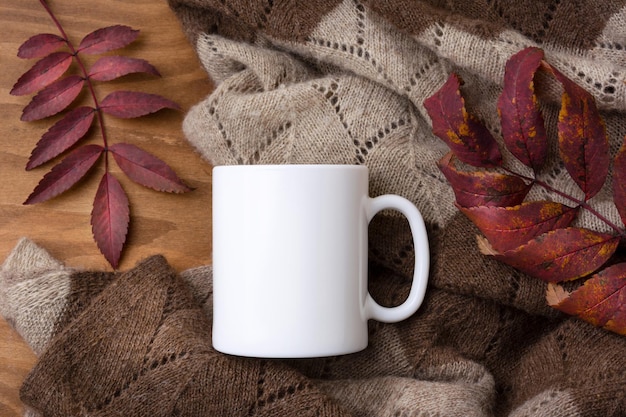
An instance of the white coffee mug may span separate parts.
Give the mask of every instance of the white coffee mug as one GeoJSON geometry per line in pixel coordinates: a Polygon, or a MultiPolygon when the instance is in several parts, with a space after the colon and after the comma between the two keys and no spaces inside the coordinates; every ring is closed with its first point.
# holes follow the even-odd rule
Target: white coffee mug
{"type": "Polygon", "coordinates": [[[220,352],[242,356],[273,358],[298,358],[331,356],[356,352],[366,348],[368,341],[367,321],[396,322],[407,318],[417,311],[424,298],[429,272],[429,246],[424,222],[417,208],[409,201],[397,195],[385,195],[374,198],[368,197],[368,170],[365,166],[347,165],[239,165],[214,167],[213,172],[213,346],[220,352]],[[415,265],[413,281],[409,296],[400,306],[383,308],[368,293],[368,223],[378,211],[388,208],[398,210],[408,218],[415,246],[415,265]]]}

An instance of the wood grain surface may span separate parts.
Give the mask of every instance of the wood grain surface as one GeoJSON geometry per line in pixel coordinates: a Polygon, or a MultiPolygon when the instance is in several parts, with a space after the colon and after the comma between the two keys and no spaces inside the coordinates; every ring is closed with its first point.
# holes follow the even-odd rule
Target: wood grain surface
{"type": "MultiPolygon", "coordinates": [[[[201,67],[176,18],[164,0],[139,0],[135,1],[111,0],[101,2],[82,0],[48,0],[49,4],[63,25],[70,39],[77,44],[85,34],[102,27],[117,24],[124,24],[140,30],[139,40],[117,53],[148,60],[161,72],[162,78],[135,74],[112,82],[98,84],[95,91],[100,99],[113,90],[133,90],[159,94],[177,102],[182,107],[181,111],[166,110],[140,119],[122,120],[107,116],[105,123],[110,142],[127,142],[139,146],[166,161],[194,191],[181,195],[173,195],[149,190],[131,182],[112,163],[112,172],[119,179],[129,196],[131,207],[131,224],[119,270],[129,269],[142,258],[158,253],[163,254],[177,271],[211,262],[211,166],[203,161],[184,139],[181,126],[186,110],[211,92],[212,84],[201,67]]],[[[32,96],[13,97],[9,93],[19,76],[32,66],[36,60],[21,60],[16,55],[19,45],[36,33],[59,33],[38,0],[0,1],[0,262],[4,261],[21,236],[29,237],[67,265],[76,268],[106,270],[111,269],[96,247],[91,234],[90,214],[97,185],[103,168],[99,168],[71,190],[47,202],[31,206],[22,204],[42,177],[58,160],[31,171],[24,169],[33,148],[41,136],[59,117],[54,117],[36,122],[21,122],[20,115],[32,96]]],[[[19,386],[37,359],[29,347],[4,319],[0,318],[0,417],[22,416],[23,408],[19,398],[19,386]]],[[[98,131],[94,130],[87,138],[87,142],[102,143],[98,131]]],[[[90,97],[85,94],[78,99],[91,106],[90,97]]],[[[89,57],[88,63],[93,63],[97,57],[89,57]]]]}

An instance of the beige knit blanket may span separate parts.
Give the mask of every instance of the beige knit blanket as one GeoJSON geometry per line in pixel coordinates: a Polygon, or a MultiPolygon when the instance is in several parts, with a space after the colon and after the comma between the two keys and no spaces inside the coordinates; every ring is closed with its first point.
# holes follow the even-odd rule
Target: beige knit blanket
{"type": "MultiPolygon", "coordinates": [[[[440,88],[452,71],[462,76],[467,105],[498,138],[501,132],[496,107],[507,58],[527,46],[542,47],[548,62],[594,95],[605,119],[613,154],[626,136],[626,1],[492,0],[285,1],[169,0],[208,74],[216,82],[216,90],[188,113],[183,128],[187,138],[210,164],[313,163],[366,164],[370,170],[370,195],[393,193],[412,199],[428,223],[433,265],[427,299],[414,317],[397,324],[370,323],[370,346],[361,353],[329,358],[283,361],[238,358],[217,353],[211,346],[211,266],[176,273],[158,255],[121,274],[69,270],[30,241],[21,241],[4,264],[0,277],[0,310],[41,357],[23,386],[22,398],[34,415],[57,416],[453,416],[562,417],[626,415],[626,338],[563,315],[545,305],[546,284],[481,255],[475,246],[476,229],[454,207],[454,195],[435,163],[448,149],[434,134],[422,102],[440,88]]],[[[390,212],[377,216],[370,229],[371,291],[381,303],[398,304],[408,292],[413,262],[412,242],[406,221],[390,212]]],[[[561,87],[545,78],[537,82],[549,136],[554,140],[561,87]]],[[[552,149],[544,179],[563,190],[574,189],[552,149]]],[[[610,195],[602,193],[591,201],[597,210],[619,223],[610,195]]],[[[581,225],[598,229],[592,218],[582,217],[581,225]]]]}

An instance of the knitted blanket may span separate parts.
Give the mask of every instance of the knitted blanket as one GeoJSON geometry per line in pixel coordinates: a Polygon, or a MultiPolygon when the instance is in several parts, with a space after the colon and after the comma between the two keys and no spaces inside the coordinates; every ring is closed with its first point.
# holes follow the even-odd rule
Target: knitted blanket
{"type": "MultiPolygon", "coordinates": [[[[370,196],[395,192],[415,202],[428,224],[433,266],[427,297],[413,317],[396,324],[369,323],[370,346],[359,354],[304,360],[266,360],[234,357],[218,353],[211,347],[211,265],[177,273],[157,254],[128,271],[115,273],[79,271],[64,266],[31,241],[22,240],[4,263],[0,276],[0,312],[38,353],[40,359],[22,387],[21,396],[32,415],[57,416],[509,416],[626,416],[626,339],[548,308],[545,301],[546,284],[480,254],[475,245],[476,228],[454,207],[454,195],[435,163],[448,149],[434,134],[422,102],[440,88],[452,71],[463,77],[467,105],[498,138],[500,130],[496,107],[507,58],[528,45],[542,47],[550,64],[593,94],[604,117],[613,153],[626,134],[626,1],[397,0],[362,2],[353,0],[267,1],[168,0],[216,87],[213,93],[190,110],[182,127],[188,140],[210,164],[313,163],[364,164],[370,168],[370,196]]],[[[408,293],[413,263],[411,235],[403,217],[384,211],[370,225],[370,291],[381,304],[398,305],[408,293]]],[[[554,140],[560,93],[558,85],[545,78],[537,82],[550,138],[554,140]]],[[[544,175],[551,184],[567,190],[569,180],[552,149],[544,175]]],[[[591,201],[600,213],[620,223],[609,194],[602,192],[591,201]]],[[[579,224],[592,228],[602,227],[583,215],[579,224]]]]}

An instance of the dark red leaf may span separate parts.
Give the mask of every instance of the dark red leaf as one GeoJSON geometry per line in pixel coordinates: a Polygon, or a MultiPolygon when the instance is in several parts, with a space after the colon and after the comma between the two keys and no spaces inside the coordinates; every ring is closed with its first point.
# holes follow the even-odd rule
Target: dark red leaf
{"type": "Polygon", "coordinates": [[[626,224],[626,136],[614,160],[612,185],[613,189],[613,198],[619,214],[624,224],[626,224]]]}
{"type": "Polygon", "coordinates": [[[499,252],[505,252],[516,248],[527,243],[534,238],[549,231],[570,226],[578,212],[580,208],[572,208],[559,203],[546,201],[526,202],[513,207],[494,207],[484,206],[467,208],[463,207],[458,207],[483,233],[493,248],[499,252]]]}
{"type": "Polygon", "coordinates": [[[26,107],[23,112],[21,119],[23,121],[30,121],[39,120],[55,114],[63,110],[72,103],[75,98],[80,94],[84,83],[84,79],[76,74],[56,81],[38,93],[26,107]]]}
{"type": "Polygon", "coordinates": [[[432,121],[433,132],[447,144],[458,159],[473,166],[484,167],[494,167],[502,164],[502,156],[495,139],[488,130],[466,111],[465,103],[460,91],[460,81],[456,74],[451,74],[445,84],[433,95],[424,101],[424,105],[432,121]]]}
{"type": "Polygon", "coordinates": [[[174,102],[158,95],[140,92],[126,91],[118,91],[111,93],[103,99],[100,106],[103,112],[121,118],[133,118],[143,116],[160,110],[165,108],[176,109],[180,107],[174,102]]]}
{"type": "Polygon", "coordinates": [[[547,155],[547,138],[542,115],[539,109],[534,91],[534,76],[544,56],[542,49],[530,47],[523,50],[514,55],[507,61],[504,79],[504,87],[498,101],[498,111],[501,121],[503,139],[507,147],[516,158],[537,172],[544,163],[547,155]]]}
{"type": "Polygon", "coordinates": [[[10,92],[11,95],[19,96],[33,93],[45,87],[58,79],[64,74],[71,64],[73,58],[71,54],[67,52],[55,52],[38,61],[34,66],[20,77],[10,92]]]}
{"type": "Polygon", "coordinates": [[[182,181],[168,165],[161,160],[145,151],[133,145],[124,143],[118,143],[113,145],[109,148],[115,160],[124,173],[132,180],[144,186],[160,191],[179,193],[192,190],[186,185],[182,181]]]}
{"type": "Polygon", "coordinates": [[[102,253],[113,268],[117,268],[128,230],[129,218],[129,201],[121,185],[115,177],[108,172],[104,174],[99,186],[94,201],[91,216],[92,232],[97,245],[102,253]]]}
{"type": "Polygon", "coordinates": [[[139,36],[139,31],[123,25],[116,25],[99,29],[85,36],[78,47],[78,51],[85,54],[99,54],[124,47],[133,42],[139,36]]]}
{"type": "Polygon", "coordinates": [[[521,179],[515,176],[483,171],[471,172],[458,171],[454,164],[452,153],[449,153],[438,162],[439,168],[446,177],[453,189],[456,197],[457,204],[462,207],[483,206],[514,206],[522,203],[532,185],[533,184],[527,184],[521,179]]]}
{"type": "Polygon", "coordinates": [[[17,56],[24,59],[41,58],[57,50],[66,43],[65,39],[55,34],[38,34],[31,37],[20,46],[18,52],[17,56]]]}
{"type": "Polygon", "coordinates": [[[99,59],[91,68],[89,72],[89,77],[98,81],[108,81],[133,73],[146,73],[161,76],[157,69],[145,60],[120,56],[106,56],[99,59]]]}
{"type": "Polygon", "coordinates": [[[609,267],[599,272],[592,277],[582,286],[570,293],[560,286],[553,284],[549,285],[546,296],[549,305],[570,315],[576,316],[594,325],[626,336],[626,263],[621,263],[609,267]]]}
{"type": "Polygon", "coordinates": [[[610,161],[608,138],[605,130],[605,126],[594,101],[593,96],[565,76],[553,67],[546,66],[555,76],[564,87],[558,125],[559,151],[568,173],[585,194],[587,201],[600,191],[607,177],[610,161]]]}
{"type": "Polygon", "coordinates": [[[612,235],[581,228],[573,228],[569,227],[555,230],[539,236],[528,243],[515,249],[500,253],[496,251],[489,254],[501,261],[519,270],[548,282],[557,282],[573,280],[589,275],[605,263],[614,253],[619,243],[620,238],[612,235]]]}
{"type": "Polygon", "coordinates": [[[54,197],[62,193],[70,188],[80,180],[95,164],[104,150],[100,145],[91,144],[78,148],[72,152],[49,172],[45,175],[25,202],[24,204],[33,204],[45,201],[54,197]]]}
{"type": "Polygon", "coordinates": [[[66,116],[51,127],[42,137],[33,151],[26,167],[28,171],[54,158],[71,147],[87,133],[92,123],[95,116],[95,110],[90,107],[79,107],[68,112],[66,116]]]}

